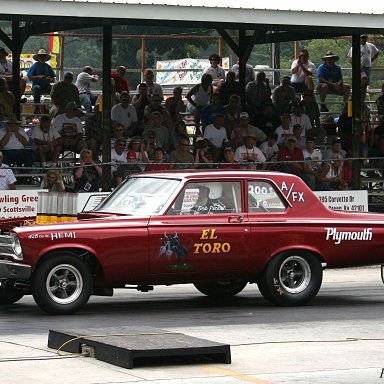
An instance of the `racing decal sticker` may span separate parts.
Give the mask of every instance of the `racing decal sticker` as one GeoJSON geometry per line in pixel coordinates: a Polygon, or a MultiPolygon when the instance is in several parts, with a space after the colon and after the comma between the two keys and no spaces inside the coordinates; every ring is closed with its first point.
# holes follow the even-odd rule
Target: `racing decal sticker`
{"type": "Polygon", "coordinates": [[[373,237],[372,228],[366,228],[361,231],[339,231],[335,228],[325,228],[326,234],[326,240],[334,241],[334,243],[338,245],[343,241],[371,241],[373,237]]]}
{"type": "Polygon", "coordinates": [[[293,181],[291,185],[289,185],[285,182],[283,182],[280,188],[283,194],[285,195],[287,199],[293,203],[303,203],[305,202],[304,193],[303,191],[299,191],[295,190],[295,181],[294,183],[293,181]]]}
{"type": "Polygon", "coordinates": [[[50,233],[50,236],[52,241],[57,239],[70,238],[76,238],[76,233],[74,232],[57,232],[55,233],[50,233]]]}
{"type": "Polygon", "coordinates": [[[187,265],[188,257],[188,249],[182,245],[182,244],[177,233],[175,233],[172,235],[167,235],[165,232],[161,239],[162,244],[159,250],[159,256],[166,255],[170,259],[173,255],[176,259],[176,263],[173,267],[178,267],[182,265],[185,266],[187,265]]]}
{"type": "MultiPolygon", "coordinates": [[[[213,242],[200,242],[194,244],[194,254],[199,254],[204,253],[202,254],[225,253],[229,253],[231,248],[230,243],[226,242],[215,241],[213,242]]],[[[216,229],[202,229],[202,234],[201,232],[200,240],[217,240],[218,236],[216,233],[216,229]]]]}

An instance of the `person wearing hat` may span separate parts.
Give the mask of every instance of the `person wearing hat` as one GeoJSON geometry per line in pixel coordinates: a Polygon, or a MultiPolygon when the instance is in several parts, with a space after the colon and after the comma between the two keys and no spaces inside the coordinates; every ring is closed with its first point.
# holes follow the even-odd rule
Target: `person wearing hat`
{"type": "Polygon", "coordinates": [[[289,135],[287,139],[286,144],[280,148],[278,154],[277,159],[279,163],[280,161],[279,167],[282,172],[294,174],[300,176],[303,174],[303,160],[304,162],[303,152],[301,148],[297,147],[297,137],[293,135],[289,135]]]}
{"type": "Polygon", "coordinates": [[[241,167],[235,157],[235,152],[233,147],[228,145],[224,148],[223,152],[224,160],[219,164],[218,168],[221,169],[241,169],[241,167]]]}
{"type": "MultiPolygon", "coordinates": [[[[376,60],[380,53],[380,52],[376,46],[366,41],[368,40],[368,34],[363,34],[360,36],[360,40],[361,74],[362,98],[365,99],[366,95],[367,88],[370,83],[371,75],[371,71],[372,63],[376,60]]],[[[349,63],[352,64],[352,46],[347,55],[349,63]]]]}
{"type": "MultiPolygon", "coordinates": [[[[8,52],[2,47],[0,47],[0,78],[4,78],[6,80],[8,87],[9,90],[13,90],[13,83],[12,85],[13,77],[13,64],[11,60],[7,59],[8,52]]],[[[19,85],[20,91],[20,95],[23,96],[25,92],[26,85],[26,81],[21,72],[20,75],[19,85]]],[[[21,100],[21,102],[26,102],[27,100],[24,96],[21,100]]]]}
{"type": "Polygon", "coordinates": [[[250,117],[248,113],[246,112],[241,112],[240,115],[240,120],[239,127],[240,125],[243,129],[243,135],[244,137],[247,132],[252,132],[256,139],[257,144],[261,144],[262,142],[266,141],[267,137],[267,135],[259,128],[250,124],[250,117]]]}
{"type": "Polygon", "coordinates": [[[34,153],[26,148],[29,142],[29,137],[22,127],[19,126],[21,122],[13,119],[8,120],[5,128],[0,129],[0,147],[2,150],[5,163],[9,165],[16,165],[19,167],[23,167],[31,168],[33,164],[34,160],[34,153]]]}
{"type": "Polygon", "coordinates": [[[14,174],[12,170],[8,165],[3,163],[3,155],[1,151],[0,152],[0,190],[16,190],[16,186],[15,184],[17,180],[16,179],[14,174]]]}
{"type": "Polygon", "coordinates": [[[69,102],[66,106],[66,112],[55,117],[52,123],[52,126],[57,129],[61,136],[62,140],[62,150],[66,150],[73,151],[79,153],[84,148],[83,137],[83,131],[81,119],[78,116],[79,109],[77,105],[73,102],[69,102]]]}
{"type": "Polygon", "coordinates": [[[40,49],[33,57],[35,63],[31,66],[27,72],[27,76],[32,82],[32,90],[34,99],[34,103],[40,103],[42,94],[50,94],[52,87],[51,85],[55,80],[56,75],[53,69],[47,62],[51,59],[51,55],[48,54],[44,49],[40,49]]]}
{"type": "Polygon", "coordinates": [[[346,156],[346,152],[342,147],[342,141],[341,137],[337,136],[332,140],[331,148],[330,148],[325,152],[323,157],[325,160],[329,160],[330,159],[334,156],[336,155],[342,157],[340,158],[345,158],[346,156]]]}
{"type": "Polygon", "coordinates": [[[335,62],[340,58],[331,51],[327,51],[326,55],[323,57],[324,63],[319,66],[317,74],[318,78],[318,82],[317,89],[319,93],[320,97],[320,112],[329,112],[328,108],[326,107],[325,100],[328,93],[343,96],[343,100],[344,102],[348,101],[351,89],[349,85],[344,84],[341,69],[335,62]]]}
{"type": "Polygon", "coordinates": [[[92,106],[94,106],[97,100],[97,95],[92,94],[91,89],[91,83],[99,81],[99,77],[93,74],[93,69],[89,66],[85,66],[82,71],[82,72],[78,74],[75,84],[79,91],[80,103],[84,108],[87,113],[92,113],[92,106]]]}
{"type": "Polygon", "coordinates": [[[302,177],[305,182],[310,188],[311,190],[315,190],[316,188],[317,173],[321,167],[321,163],[323,158],[322,152],[319,149],[315,148],[315,138],[308,136],[306,139],[305,147],[303,150],[303,154],[305,162],[304,164],[303,177],[302,177]]]}
{"type": "Polygon", "coordinates": [[[275,113],[280,116],[282,113],[289,112],[290,105],[296,98],[296,94],[295,90],[291,85],[289,76],[286,76],[281,79],[281,84],[274,89],[272,96],[272,101],[274,108],[275,113]]]}
{"type": "Polygon", "coordinates": [[[55,83],[52,87],[50,95],[51,99],[50,112],[50,117],[53,118],[60,114],[65,113],[67,103],[73,102],[77,105],[80,105],[80,101],[78,88],[73,84],[73,80],[74,76],[72,72],[65,72],[63,79],[55,83]]]}
{"type": "Polygon", "coordinates": [[[302,136],[306,136],[306,132],[312,129],[311,121],[310,120],[309,116],[305,113],[304,112],[304,107],[303,102],[297,99],[292,103],[291,123],[292,127],[297,124],[301,126],[302,128],[302,136]]]}
{"type": "Polygon", "coordinates": [[[266,160],[265,156],[263,154],[260,149],[256,146],[257,140],[256,136],[252,130],[251,130],[245,134],[245,144],[237,148],[235,154],[235,159],[240,163],[245,163],[249,162],[262,163],[261,169],[265,169],[267,164],[264,164],[266,160]]]}
{"type": "Polygon", "coordinates": [[[298,59],[293,61],[291,67],[291,75],[292,73],[291,81],[291,85],[297,93],[303,93],[306,89],[313,91],[314,87],[313,75],[316,70],[316,65],[309,60],[309,54],[307,49],[301,49],[299,55],[298,59]]]}
{"type": "Polygon", "coordinates": [[[125,76],[126,72],[126,67],[124,66],[119,66],[116,71],[111,72],[111,78],[115,80],[115,91],[119,93],[119,94],[124,91],[128,92],[129,94],[129,84],[128,80],[125,76]]]}

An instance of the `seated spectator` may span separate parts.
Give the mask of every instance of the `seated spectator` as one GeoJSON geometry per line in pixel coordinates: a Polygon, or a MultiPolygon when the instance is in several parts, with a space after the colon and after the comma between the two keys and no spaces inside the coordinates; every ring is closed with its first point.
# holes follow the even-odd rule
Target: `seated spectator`
{"type": "Polygon", "coordinates": [[[265,157],[267,162],[273,162],[277,161],[277,157],[279,150],[279,148],[277,144],[278,135],[274,132],[273,132],[268,135],[267,140],[262,143],[259,147],[261,151],[265,157]]]}
{"type": "Polygon", "coordinates": [[[36,126],[33,130],[33,142],[35,151],[38,159],[41,163],[44,168],[51,165],[46,162],[51,161],[55,164],[57,163],[62,149],[61,144],[62,142],[60,134],[55,127],[52,127],[49,117],[45,115],[41,117],[39,126],[36,126]]]}
{"type": "Polygon", "coordinates": [[[131,99],[130,94],[124,91],[120,96],[120,103],[111,108],[111,118],[113,122],[117,122],[124,125],[125,133],[124,131],[124,136],[128,138],[138,134],[136,130],[138,118],[137,117],[136,109],[130,104],[131,99]]]}
{"type": "MultiPolygon", "coordinates": [[[[144,82],[147,86],[148,95],[151,100],[152,96],[157,95],[159,96],[161,101],[163,101],[164,96],[163,95],[163,90],[160,84],[154,82],[155,75],[153,70],[146,68],[144,72],[144,82]]],[[[139,93],[139,88],[140,84],[137,88],[137,93],[139,93]]]]}
{"type": "Polygon", "coordinates": [[[195,145],[195,164],[196,168],[200,169],[213,168],[214,157],[213,153],[215,149],[212,144],[208,139],[204,139],[197,141],[195,145]]]}
{"type": "Polygon", "coordinates": [[[162,98],[158,95],[153,95],[150,100],[150,104],[145,107],[144,112],[144,131],[147,126],[148,126],[151,116],[153,112],[158,112],[160,115],[161,119],[160,121],[162,126],[168,128],[168,132],[171,132],[173,126],[171,117],[167,109],[161,104],[162,102],[162,98]]]}
{"type": "Polygon", "coordinates": [[[297,142],[297,137],[292,135],[287,138],[286,144],[280,148],[278,153],[277,160],[282,163],[279,166],[281,172],[288,173],[294,174],[301,177],[303,173],[303,163],[304,159],[302,150],[296,146],[297,142]]]}
{"type": "Polygon", "coordinates": [[[65,72],[63,80],[56,82],[52,87],[50,95],[51,100],[50,111],[50,117],[53,118],[60,114],[64,114],[66,110],[66,106],[70,101],[80,106],[79,90],[73,82],[73,72],[65,72]]]}
{"type": "Polygon", "coordinates": [[[187,110],[194,115],[194,119],[196,130],[201,133],[200,125],[201,127],[201,117],[202,109],[210,103],[213,92],[212,81],[212,76],[207,73],[202,75],[201,79],[199,84],[194,85],[187,94],[186,97],[188,101],[187,110]]]}
{"type": "Polygon", "coordinates": [[[305,148],[303,150],[303,154],[305,162],[303,172],[303,179],[308,186],[309,186],[311,190],[316,190],[317,176],[322,164],[322,154],[320,150],[315,148],[315,138],[311,137],[307,137],[306,142],[305,148]]]}
{"type": "Polygon", "coordinates": [[[16,190],[16,186],[15,184],[17,180],[16,179],[14,174],[12,170],[8,165],[3,163],[3,155],[1,151],[0,152],[0,190],[16,190]]]}
{"type": "Polygon", "coordinates": [[[213,89],[213,93],[218,93],[220,89],[225,81],[225,73],[224,69],[220,66],[221,59],[219,55],[215,53],[209,56],[210,65],[203,70],[203,74],[207,73],[211,75],[213,82],[212,80],[213,89]]]}
{"type": "Polygon", "coordinates": [[[330,161],[325,164],[324,165],[319,172],[317,178],[318,182],[317,186],[317,190],[321,191],[340,190],[348,190],[348,184],[346,181],[344,176],[343,159],[340,155],[334,154],[330,160],[330,161]]]}
{"type": "Polygon", "coordinates": [[[246,129],[242,128],[244,127],[240,125],[236,125],[233,130],[231,140],[229,140],[228,145],[229,146],[233,148],[235,150],[239,147],[243,145],[244,145],[245,141],[244,134],[245,136],[246,129]]]}
{"type": "Polygon", "coordinates": [[[290,108],[291,104],[295,101],[296,97],[295,89],[291,86],[290,79],[287,75],[281,79],[281,84],[274,89],[272,96],[272,101],[275,113],[280,117],[282,113],[290,112],[290,108]]]}
{"type": "Polygon", "coordinates": [[[95,161],[99,158],[100,149],[103,142],[103,129],[102,114],[99,110],[99,105],[95,105],[93,114],[89,114],[86,116],[84,128],[88,147],[90,149],[95,161]]]}
{"type": "Polygon", "coordinates": [[[123,181],[129,177],[130,175],[139,173],[143,171],[142,167],[138,165],[137,159],[135,151],[130,150],[127,152],[127,156],[126,158],[127,162],[124,164],[120,164],[115,173],[115,177],[116,185],[120,185],[123,181]]]}
{"type": "MultiPolygon", "coordinates": [[[[150,163],[151,162],[155,160],[155,152],[156,148],[161,148],[161,143],[157,140],[156,135],[156,131],[151,129],[149,129],[144,137],[144,140],[145,150],[148,155],[148,159],[150,163]]],[[[162,149],[164,153],[166,152],[162,149]]]]}
{"type": "Polygon", "coordinates": [[[261,114],[262,106],[267,103],[271,103],[271,89],[269,84],[269,80],[263,71],[260,71],[256,76],[256,80],[252,81],[246,85],[246,98],[248,111],[251,117],[251,121],[254,125],[255,121],[254,118],[259,112],[261,114]]]}
{"type": "Polygon", "coordinates": [[[208,140],[212,144],[213,148],[212,149],[214,163],[218,161],[221,155],[221,151],[223,147],[228,141],[224,124],[225,119],[224,115],[217,114],[214,119],[213,123],[209,125],[205,129],[204,134],[204,138],[208,140]]]}
{"type": "Polygon", "coordinates": [[[335,157],[335,155],[340,156],[340,158],[345,158],[346,156],[346,152],[342,147],[342,141],[340,137],[335,137],[330,148],[325,152],[323,156],[324,160],[329,160],[335,157]]]}
{"type": "Polygon", "coordinates": [[[132,100],[132,104],[136,110],[138,123],[138,128],[141,133],[144,129],[144,111],[146,106],[150,104],[150,98],[148,94],[148,87],[146,83],[141,83],[140,85],[139,83],[137,94],[133,96],[132,100]]]}
{"type": "Polygon", "coordinates": [[[20,128],[20,121],[13,120],[9,120],[5,128],[0,129],[0,146],[5,164],[11,165],[15,165],[19,167],[23,167],[31,168],[33,164],[34,160],[34,153],[25,147],[29,144],[29,138],[27,134],[21,126],[20,128]]]}
{"type": "Polygon", "coordinates": [[[41,189],[47,189],[49,193],[50,192],[64,192],[65,188],[61,173],[57,170],[51,169],[53,170],[48,170],[44,177],[40,186],[41,189]]]}
{"type": "Polygon", "coordinates": [[[111,138],[111,148],[113,148],[115,144],[115,143],[118,139],[123,138],[126,142],[126,140],[124,136],[124,132],[125,130],[123,125],[119,123],[114,123],[113,126],[113,135],[111,138]]]}
{"type": "Polygon", "coordinates": [[[265,169],[266,167],[265,163],[266,159],[262,152],[256,145],[256,141],[257,139],[253,131],[245,133],[245,145],[238,147],[235,152],[235,158],[238,162],[243,164],[249,162],[261,163],[262,165],[261,169],[265,169]]]}
{"type": "Polygon", "coordinates": [[[223,153],[224,159],[218,166],[219,169],[241,169],[241,167],[238,161],[237,160],[236,161],[234,148],[230,146],[226,146],[224,149],[223,153]]]}
{"type": "Polygon", "coordinates": [[[220,103],[225,106],[225,105],[229,104],[229,100],[232,95],[236,95],[240,98],[240,88],[239,84],[236,80],[236,76],[235,72],[231,71],[228,71],[226,75],[226,79],[225,81],[220,88],[218,92],[220,100],[220,103]]]}
{"type": "Polygon", "coordinates": [[[329,50],[326,55],[323,57],[324,63],[319,66],[317,74],[318,78],[318,82],[317,89],[319,93],[320,97],[320,108],[321,112],[329,112],[329,111],[325,104],[325,101],[327,94],[334,94],[343,96],[343,101],[347,103],[350,93],[351,88],[348,84],[344,84],[341,69],[335,62],[340,58],[329,50]]]}
{"type": "Polygon", "coordinates": [[[92,157],[91,151],[87,149],[83,149],[80,154],[80,166],[74,170],[74,175],[75,181],[74,192],[98,192],[100,185],[102,173],[102,169],[100,165],[95,163],[92,157]]]}
{"type": "Polygon", "coordinates": [[[164,150],[160,147],[157,147],[154,152],[154,162],[151,163],[146,165],[145,170],[146,171],[161,171],[168,170],[172,169],[172,165],[167,163],[166,164],[165,154],[164,150]]]}
{"type": "Polygon", "coordinates": [[[248,132],[253,132],[253,134],[256,138],[257,145],[259,145],[265,141],[267,140],[267,134],[266,134],[259,128],[250,124],[250,117],[248,113],[246,112],[241,112],[240,115],[240,124],[239,124],[243,129],[243,135],[248,132]]]}
{"type": "Polygon", "coordinates": [[[194,157],[189,150],[190,144],[188,138],[183,138],[177,146],[176,149],[171,152],[169,157],[168,162],[172,164],[174,169],[189,169],[194,168],[194,157]]]}
{"type": "Polygon", "coordinates": [[[301,149],[304,149],[306,144],[306,137],[302,135],[302,130],[303,132],[302,126],[299,124],[294,124],[292,129],[293,133],[291,134],[297,138],[297,141],[296,146],[301,149]]]}
{"type": "Polygon", "coordinates": [[[285,145],[286,145],[287,138],[292,135],[293,135],[293,127],[291,124],[291,115],[288,113],[283,113],[281,116],[281,125],[276,128],[274,132],[278,135],[277,142],[278,146],[281,147],[285,145]]]}
{"type": "Polygon", "coordinates": [[[218,94],[213,94],[215,95],[212,95],[210,104],[207,105],[202,108],[201,116],[203,131],[204,132],[205,127],[206,127],[214,122],[215,118],[217,115],[221,115],[225,116],[226,112],[225,108],[224,107],[220,102],[220,98],[218,94]]]}
{"type": "Polygon", "coordinates": [[[242,111],[242,108],[240,102],[241,101],[239,96],[234,94],[230,96],[228,105],[224,106],[226,112],[225,119],[225,126],[228,138],[231,138],[234,126],[238,125],[240,121],[240,115],[242,111]]]}
{"type": "Polygon", "coordinates": [[[308,115],[304,113],[304,106],[302,102],[297,99],[296,100],[292,105],[291,122],[292,127],[296,125],[301,125],[302,129],[302,136],[306,136],[307,131],[310,131],[312,128],[311,122],[308,115]]]}
{"type": "Polygon", "coordinates": [[[163,121],[162,116],[159,111],[155,111],[150,114],[149,118],[149,122],[143,133],[143,138],[146,140],[148,137],[150,131],[154,131],[156,140],[161,148],[162,147],[166,153],[169,149],[169,129],[162,124],[163,121]]]}
{"type": "Polygon", "coordinates": [[[129,93],[129,84],[128,80],[125,76],[126,72],[126,67],[122,66],[119,66],[117,70],[117,71],[111,73],[111,77],[114,81],[115,87],[115,92],[118,92],[120,95],[123,91],[129,93]]]}
{"type": "Polygon", "coordinates": [[[95,104],[97,99],[97,95],[91,93],[91,83],[100,81],[98,75],[93,74],[93,69],[89,66],[85,66],[82,71],[77,77],[75,84],[79,91],[80,104],[82,105],[87,113],[92,113],[92,108],[95,104]]]}
{"type": "Polygon", "coordinates": [[[376,103],[377,108],[378,112],[378,115],[384,115],[384,84],[382,84],[381,93],[379,97],[377,98],[376,103]]]}
{"type": "Polygon", "coordinates": [[[40,49],[37,54],[34,55],[33,58],[36,62],[28,69],[27,74],[28,78],[32,81],[32,90],[34,99],[34,103],[40,103],[42,94],[50,94],[52,87],[51,85],[55,80],[56,75],[53,69],[47,62],[51,59],[51,55],[47,54],[44,49],[40,49]]]}
{"type": "Polygon", "coordinates": [[[148,163],[148,154],[145,152],[144,145],[143,141],[140,136],[134,136],[131,140],[128,145],[128,151],[132,153],[133,151],[135,154],[136,158],[136,162],[140,164],[141,169],[144,170],[145,166],[144,163],[148,163]]]}
{"type": "Polygon", "coordinates": [[[127,162],[127,153],[126,146],[127,148],[127,143],[126,139],[121,137],[115,141],[114,146],[111,150],[111,171],[113,176],[116,177],[115,174],[119,166],[119,165],[124,164],[127,162]]]}
{"type": "Polygon", "coordinates": [[[0,77],[0,104],[3,106],[5,115],[6,116],[10,119],[14,119],[15,117],[14,113],[13,112],[13,108],[15,104],[15,98],[13,94],[13,93],[8,90],[8,86],[6,80],[0,77]]]}
{"type": "Polygon", "coordinates": [[[180,113],[185,111],[185,106],[182,97],[183,88],[178,86],[173,89],[173,96],[167,98],[165,102],[165,107],[168,111],[172,121],[172,127],[174,127],[176,123],[182,120],[180,113]]]}
{"type": "MultiPolygon", "coordinates": [[[[274,111],[273,104],[271,102],[264,104],[262,107],[261,113],[256,116],[257,127],[261,129],[266,135],[275,131],[277,127],[279,127],[281,123],[281,118],[274,111]]],[[[252,124],[252,120],[251,118],[251,122],[252,124]]]]}
{"type": "Polygon", "coordinates": [[[186,127],[186,125],[184,121],[178,121],[175,125],[174,129],[171,133],[170,138],[170,151],[174,150],[183,138],[184,139],[188,139],[189,137],[186,127]]]}
{"type": "Polygon", "coordinates": [[[313,75],[316,70],[316,65],[309,60],[309,54],[307,49],[301,49],[298,58],[292,62],[291,69],[292,76],[291,79],[291,84],[297,93],[302,93],[307,90],[314,91],[314,86],[313,75]]]}
{"type": "Polygon", "coordinates": [[[79,110],[75,103],[71,102],[66,105],[66,112],[55,117],[52,123],[52,125],[60,134],[62,138],[62,142],[61,143],[63,151],[67,150],[77,152],[75,153],[80,153],[84,146],[83,139],[83,132],[82,123],[80,119],[77,115],[79,110]]]}

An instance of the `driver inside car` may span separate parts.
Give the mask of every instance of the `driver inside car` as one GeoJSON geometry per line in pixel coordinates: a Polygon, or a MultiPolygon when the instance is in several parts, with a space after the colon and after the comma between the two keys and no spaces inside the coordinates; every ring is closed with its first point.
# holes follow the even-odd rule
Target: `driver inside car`
{"type": "Polygon", "coordinates": [[[226,213],[226,207],[221,203],[219,199],[222,194],[222,183],[208,183],[206,184],[196,186],[199,190],[199,195],[197,200],[194,206],[191,210],[191,214],[203,214],[226,213]]]}

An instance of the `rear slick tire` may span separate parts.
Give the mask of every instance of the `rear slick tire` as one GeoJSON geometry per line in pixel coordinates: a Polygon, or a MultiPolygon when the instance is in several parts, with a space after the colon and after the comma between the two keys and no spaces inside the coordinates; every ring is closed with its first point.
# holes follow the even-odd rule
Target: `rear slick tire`
{"type": "Polygon", "coordinates": [[[230,298],[238,294],[244,289],[248,282],[241,280],[235,281],[220,281],[205,283],[197,283],[193,285],[202,293],[207,296],[211,298],[217,299],[221,299],[221,300],[230,298]]]}

